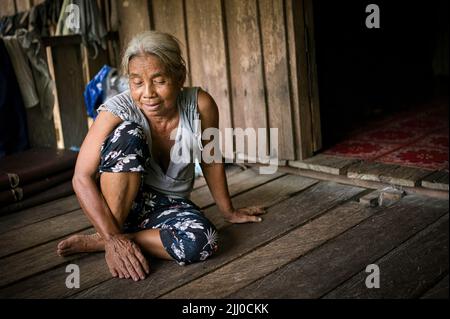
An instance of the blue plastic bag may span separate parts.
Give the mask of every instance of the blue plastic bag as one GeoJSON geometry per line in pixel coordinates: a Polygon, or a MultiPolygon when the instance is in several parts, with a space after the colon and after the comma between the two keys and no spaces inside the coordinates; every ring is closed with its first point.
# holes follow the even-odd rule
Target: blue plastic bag
{"type": "Polygon", "coordinates": [[[88,116],[95,119],[97,115],[96,109],[103,103],[104,99],[104,90],[103,86],[104,80],[108,75],[112,68],[105,64],[101,69],[95,76],[87,85],[83,95],[84,95],[85,102],[88,116]]]}

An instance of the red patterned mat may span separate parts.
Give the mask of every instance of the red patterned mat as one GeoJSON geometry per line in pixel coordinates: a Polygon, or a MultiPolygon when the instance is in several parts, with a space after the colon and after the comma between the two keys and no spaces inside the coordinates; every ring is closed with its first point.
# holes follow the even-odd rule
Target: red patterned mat
{"type": "Polygon", "coordinates": [[[390,117],[370,124],[352,134],[345,140],[324,152],[325,154],[350,157],[379,162],[433,170],[449,170],[449,133],[448,110],[448,99],[440,99],[425,105],[415,107],[408,111],[401,112],[390,117]]]}

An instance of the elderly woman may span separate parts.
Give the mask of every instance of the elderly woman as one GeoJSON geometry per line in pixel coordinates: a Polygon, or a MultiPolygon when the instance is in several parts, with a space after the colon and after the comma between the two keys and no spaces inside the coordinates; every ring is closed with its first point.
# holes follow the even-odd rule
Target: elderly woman
{"type": "MultiPolygon", "coordinates": [[[[80,252],[105,251],[105,258],[112,276],[121,278],[144,279],[149,272],[149,265],[143,253],[177,262],[182,265],[204,260],[217,250],[217,235],[215,227],[189,198],[194,179],[194,160],[173,160],[177,143],[190,146],[190,154],[202,151],[202,146],[209,141],[201,139],[202,131],[208,128],[217,128],[219,117],[217,105],[209,94],[198,88],[183,87],[186,75],[186,69],[177,40],[168,34],[152,31],[147,31],[133,38],[125,51],[122,62],[123,71],[129,78],[129,90],[106,101],[99,109],[99,114],[84,140],[78,158],[72,183],[82,209],[98,232],[92,235],[75,235],[59,243],[57,249],[58,254],[63,256],[80,252]],[[97,184],[98,172],[101,178],[97,184]]],[[[261,221],[262,209],[255,207],[235,209],[230,199],[223,163],[206,163],[202,160],[200,164],[209,188],[218,208],[226,220],[232,223],[240,223],[261,221]]]]}

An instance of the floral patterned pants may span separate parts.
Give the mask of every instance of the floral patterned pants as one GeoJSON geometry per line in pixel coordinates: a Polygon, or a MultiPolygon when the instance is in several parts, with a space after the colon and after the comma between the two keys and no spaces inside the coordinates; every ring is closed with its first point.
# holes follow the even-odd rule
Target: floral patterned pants
{"type": "MultiPolygon", "coordinates": [[[[214,226],[194,203],[187,199],[167,196],[158,192],[141,182],[141,187],[134,201],[130,212],[123,226],[124,231],[130,233],[152,228],[160,229],[160,237],[165,249],[178,264],[183,265],[205,260],[217,250],[217,232],[214,226]]],[[[118,126],[105,140],[101,149],[101,160],[99,172],[111,172],[115,173],[128,172],[140,172],[145,173],[148,163],[149,153],[148,148],[143,130],[138,124],[125,121],[118,126]]]]}

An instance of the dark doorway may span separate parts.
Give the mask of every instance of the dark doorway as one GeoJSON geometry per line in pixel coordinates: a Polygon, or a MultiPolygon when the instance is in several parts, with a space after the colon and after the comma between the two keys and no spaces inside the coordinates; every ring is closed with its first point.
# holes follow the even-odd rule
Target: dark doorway
{"type": "Polygon", "coordinates": [[[318,0],[313,2],[314,6],[315,32],[320,99],[323,143],[324,149],[337,143],[358,127],[364,126],[368,121],[400,111],[431,99],[436,95],[447,93],[448,73],[448,54],[444,59],[442,55],[448,51],[448,1],[430,1],[417,5],[407,1],[322,1],[318,0]],[[370,14],[365,12],[366,6],[372,2],[380,7],[380,29],[368,29],[365,24],[366,17],[370,14]]]}

